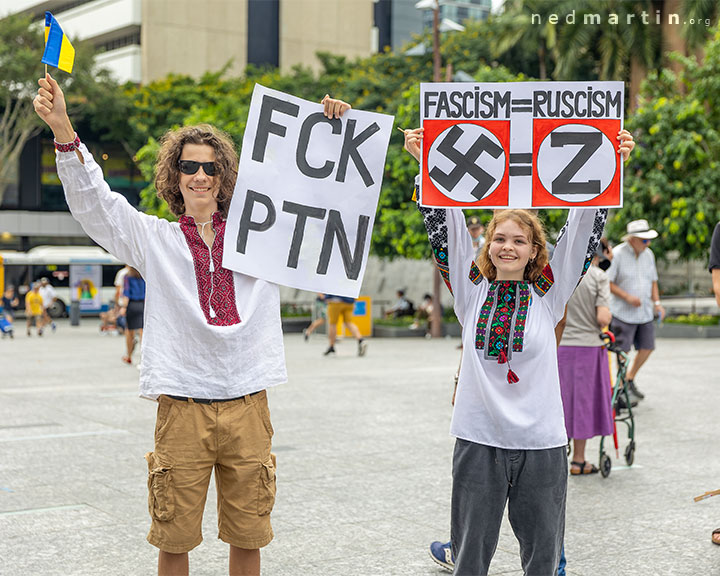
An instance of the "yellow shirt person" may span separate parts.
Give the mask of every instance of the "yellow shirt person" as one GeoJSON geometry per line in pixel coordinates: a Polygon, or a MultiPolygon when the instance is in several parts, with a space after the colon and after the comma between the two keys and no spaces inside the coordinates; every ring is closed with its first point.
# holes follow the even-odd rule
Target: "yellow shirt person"
{"type": "Polygon", "coordinates": [[[43,313],[43,300],[41,294],[37,291],[33,290],[28,292],[25,298],[25,305],[27,313],[32,316],[41,316],[43,313]]]}

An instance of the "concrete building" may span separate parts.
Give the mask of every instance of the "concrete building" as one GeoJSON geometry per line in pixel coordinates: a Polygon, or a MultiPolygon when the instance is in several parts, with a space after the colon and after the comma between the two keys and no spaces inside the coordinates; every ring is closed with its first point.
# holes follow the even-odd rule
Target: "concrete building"
{"type": "Polygon", "coordinates": [[[374,29],[375,0],[215,0],[206,3],[188,0],[0,0],[0,18],[13,13],[30,13],[40,20],[46,10],[53,12],[69,37],[91,42],[99,51],[98,62],[112,71],[118,80],[147,83],[172,73],[184,73],[197,77],[209,70],[218,70],[231,60],[230,73],[241,74],[247,64],[267,65],[288,69],[297,64],[316,68],[320,65],[314,53],[325,50],[351,57],[368,55],[377,49],[377,33],[374,29]]]}
{"type": "MultiPolygon", "coordinates": [[[[402,50],[404,46],[416,36],[431,28],[433,16],[432,11],[417,0],[377,0],[375,7],[375,27],[378,33],[378,49],[388,46],[395,51],[402,50]]],[[[441,20],[446,19],[462,25],[466,20],[485,20],[489,16],[492,6],[492,0],[439,0],[439,16],[441,20]]]]}
{"type": "MultiPolygon", "coordinates": [[[[247,64],[266,65],[288,69],[297,64],[318,68],[315,51],[326,50],[352,57],[369,55],[373,49],[374,0],[214,0],[210,3],[190,0],[0,0],[0,19],[11,14],[30,14],[42,22],[45,11],[52,11],[70,38],[91,42],[98,51],[97,62],[111,70],[118,81],[145,83],[164,77],[171,72],[199,76],[210,70],[217,70],[232,60],[230,74],[242,74],[247,64]]],[[[47,243],[69,244],[90,242],[68,213],[60,184],[55,173],[52,142],[35,137],[24,149],[16,172],[0,204],[0,247],[26,250],[35,245],[47,243]]],[[[145,184],[127,153],[119,147],[104,145],[93,150],[103,167],[113,189],[124,194],[134,206],[139,203],[139,193],[145,184]]]]}
{"type": "MultiPolygon", "coordinates": [[[[111,70],[118,81],[146,83],[176,72],[198,77],[208,71],[219,69],[231,61],[230,74],[242,74],[247,64],[267,65],[287,70],[297,65],[318,69],[320,65],[315,52],[326,51],[352,58],[365,56],[388,47],[398,50],[431,23],[431,11],[416,8],[417,0],[215,0],[204,2],[193,0],[0,0],[0,19],[16,13],[33,15],[40,24],[47,10],[54,14],[69,37],[92,43],[98,51],[97,60],[100,65],[111,70]]],[[[26,250],[38,244],[86,244],[91,242],[69,214],[55,169],[52,142],[38,137],[29,142],[22,153],[16,173],[0,204],[0,248],[26,250]]],[[[140,190],[146,185],[133,162],[121,147],[104,144],[93,148],[93,153],[102,165],[111,187],[126,196],[133,205],[138,206],[140,190]]],[[[490,10],[490,0],[440,0],[441,17],[461,22],[468,18],[485,18],[490,10]]],[[[86,134],[86,141],[92,146],[91,138],[86,134]]]]}
{"type": "MultiPolygon", "coordinates": [[[[241,74],[247,64],[270,65],[287,70],[298,64],[316,69],[320,64],[315,54],[321,50],[351,57],[365,56],[385,48],[400,49],[415,36],[431,25],[433,12],[416,8],[417,0],[215,0],[205,3],[186,0],[0,0],[0,18],[15,13],[31,14],[41,20],[46,10],[52,11],[69,37],[91,42],[98,50],[97,62],[112,71],[118,80],[147,83],[172,73],[185,73],[198,77],[209,70],[217,70],[232,60],[231,73],[241,74]]],[[[440,17],[459,23],[469,19],[485,19],[491,11],[491,0],[440,0],[440,17]]]]}

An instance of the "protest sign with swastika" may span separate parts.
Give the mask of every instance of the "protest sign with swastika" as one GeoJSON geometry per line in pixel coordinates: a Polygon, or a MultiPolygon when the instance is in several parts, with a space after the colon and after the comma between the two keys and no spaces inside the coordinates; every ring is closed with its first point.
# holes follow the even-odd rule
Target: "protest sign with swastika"
{"type": "Polygon", "coordinates": [[[421,118],[424,132],[421,168],[420,203],[427,206],[507,208],[536,208],[593,206],[622,207],[622,160],[617,151],[617,136],[623,125],[624,87],[622,82],[519,82],[515,83],[422,83],[420,98],[421,118]]]}

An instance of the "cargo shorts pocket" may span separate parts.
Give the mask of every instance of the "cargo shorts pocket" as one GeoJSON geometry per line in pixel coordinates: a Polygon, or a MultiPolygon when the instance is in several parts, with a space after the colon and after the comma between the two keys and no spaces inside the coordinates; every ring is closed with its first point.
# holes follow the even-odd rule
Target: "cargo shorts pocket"
{"type": "Polygon", "coordinates": [[[258,488],[258,516],[269,515],[273,508],[276,494],[276,478],[275,455],[271,454],[269,459],[260,466],[260,476],[258,488]]]}
{"type": "Polygon", "coordinates": [[[148,506],[151,517],[155,520],[163,522],[172,521],[175,517],[175,499],[172,472],[172,466],[160,461],[152,451],[144,455],[148,465],[148,506]]]}
{"type": "Polygon", "coordinates": [[[177,414],[178,410],[175,401],[169,398],[161,396],[158,400],[158,407],[156,419],[155,434],[155,439],[156,443],[160,440],[170,427],[177,414]]]}
{"type": "Polygon", "coordinates": [[[269,437],[272,438],[274,434],[274,430],[272,426],[266,393],[265,393],[253,403],[257,413],[269,437]]]}

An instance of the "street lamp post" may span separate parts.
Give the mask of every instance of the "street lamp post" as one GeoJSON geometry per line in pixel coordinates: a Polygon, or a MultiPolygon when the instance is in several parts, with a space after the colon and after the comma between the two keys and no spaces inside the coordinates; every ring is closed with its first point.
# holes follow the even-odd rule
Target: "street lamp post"
{"type": "MultiPolygon", "coordinates": [[[[433,43],[433,82],[441,82],[440,28],[440,9],[439,0],[421,0],[414,5],[418,9],[431,9],[433,13],[432,39],[433,43]]],[[[430,329],[430,333],[433,338],[438,338],[443,336],[443,330],[441,308],[440,304],[441,286],[441,280],[440,275],[436,267],[434,267],[433,280],[433,308],[431,314],[430,329]]],[[[462,30],[463,27],[449,20],[443,21],[443,25],[449,25],[449,30],[462,30]]]]}
{"type": "MultiPolygon", "coordinates": [[[[441,308],[440,302],[441,294],[441,280],[439,272],[435,266],[433,276],[433,306],[431,314],[430,331],[432,338],[442,338],[443,330],[441,308]]],[[[432,33],[433,43],[433,82],[440,82],[441,68],[441,62],[439,40],[439,3],[435,1],[433,7],[433,29],[432,33]]]]}

